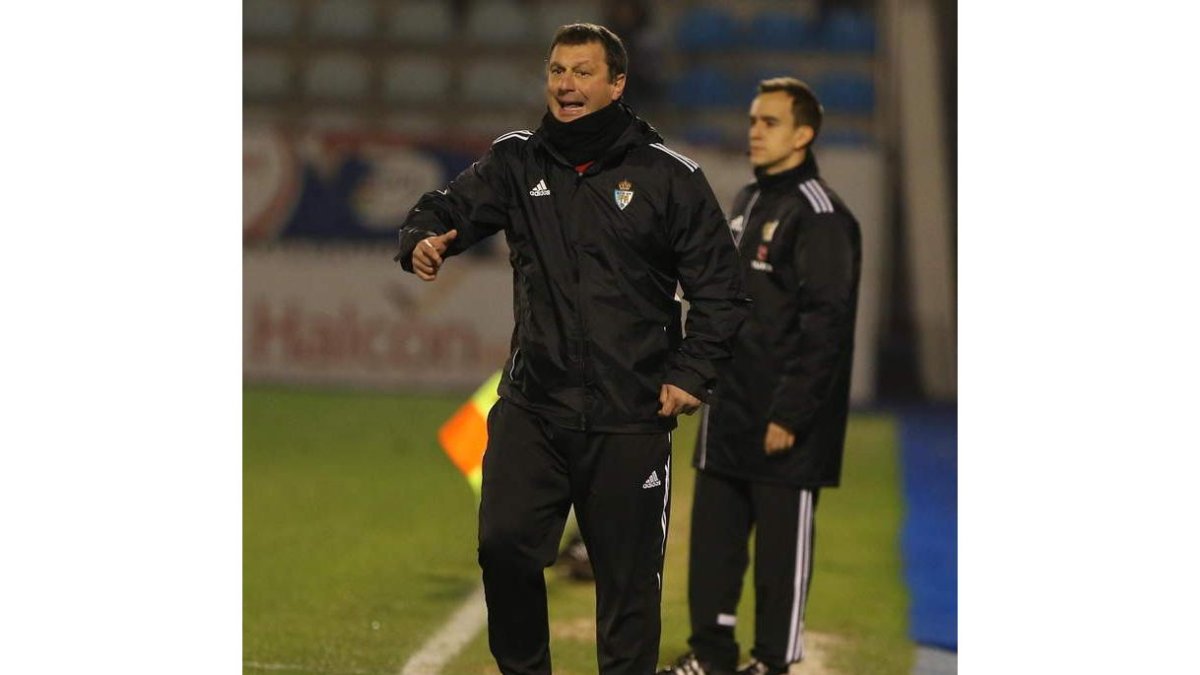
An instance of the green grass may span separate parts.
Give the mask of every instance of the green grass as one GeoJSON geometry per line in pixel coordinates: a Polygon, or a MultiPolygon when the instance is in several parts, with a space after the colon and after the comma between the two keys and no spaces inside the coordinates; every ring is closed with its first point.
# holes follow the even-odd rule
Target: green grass
{"type": "MultiPolygon", "coordinates": [[[[437,447],[435,431],[466,397],[309,393],[249,388],[244,393],[243,655],[247,664],[281,664],[300,668],[289,672],[395,673],[479,581],[475,559],[475,505],[469,487],[437,447]]],[[[842,488],[823,492],[817,516],[816,568],[808,613],[807,629],[841,637],[831,664],[846,674],[907,674],[911,663],[898,544],[901,511],[895,430],[890,417],[852,416],[842,488]]],[[[693,474],[690,461],[696,419],[686,417],[675,437],[672,516],[664,591],[662,661],[684,650],[687,636],[686,557],[693,474]]],[[[564,582],[548,571],[555,675],[596,673],[592,586],[564,582]]],[[[482,632],[445,670],[449,675],[496,673],[482,632]]],[[[752,601],[747,592],[740,610],[739,640],[748,647],[753,623],[752,601]]],[[[261,668],[246,666],[246,673],[263,673],[261,668]]]]}
{"type": "Polygon", "coordinates": [[[411,397],[246,390],[244,400],[243,653],[247,662],[306,666],[316,671],[397,671],[407,657],[476,583],[474,499],[466,482],[442,454],[433,437],[437,427],[461,402],[460,397],[411,397]]]}

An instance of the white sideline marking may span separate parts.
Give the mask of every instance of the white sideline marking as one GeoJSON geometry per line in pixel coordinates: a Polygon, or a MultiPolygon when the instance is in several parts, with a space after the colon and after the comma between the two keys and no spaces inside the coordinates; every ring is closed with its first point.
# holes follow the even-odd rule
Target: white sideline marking
{"type": "Polygon", "coordinates": [[[243,662],[243,667],[255,670],[280,671],[294,671],[310,673],[320,673],[332,675],[370,675],[373,671],[363,670],[327,670],[316,667],[300,665],[269,663],[264,663],[251,661],[243,662]]]}
{"type": "Polygon", "coordinates": [[[438,631],[428,639],[417,653],[410,657],[401,670],[400,675],[439,675],[447,662],[454,658],[477,633],[486,625],[487,615],[483,588],[480,584],[438,631]]]}

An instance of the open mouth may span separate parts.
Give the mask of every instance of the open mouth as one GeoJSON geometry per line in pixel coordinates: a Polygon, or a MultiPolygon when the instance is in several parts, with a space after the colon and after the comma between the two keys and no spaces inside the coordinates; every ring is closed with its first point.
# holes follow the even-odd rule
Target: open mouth
{"type": "Polygon", "coordinates": [[[585,105],[581,102],[575,101],[567,101],[559,100],[558,102],[563,113],[569,115],[577,114],[583,111],[585,105]]]}

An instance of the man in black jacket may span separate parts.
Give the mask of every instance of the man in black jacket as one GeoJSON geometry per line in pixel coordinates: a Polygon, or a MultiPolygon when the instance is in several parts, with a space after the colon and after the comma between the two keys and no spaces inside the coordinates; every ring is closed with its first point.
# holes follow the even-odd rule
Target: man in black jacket
{"type": "Polygon", "coordinates": [[[669,512],[670,436],[677,414],[694,412],[715,385],[718,364],[730,356],[730,343],[746,312],[736,251],[719,206],[697,163],[664,146],[660,135],[619,100],[625,86],[627,56],[618,36],[592,23],[560,27],[551,45],[547,67],[547,112],[538,131],[515,131],[497,137],[488,153],[443,189],[422,196],[400,231],[400,262],[422,279],[433,282],[446,258],[503,229],[513,266],[515,328],[496,403],[489,416],[479,521],[479,553],[489,613],[489,644],[502,673],[526,675],[551,673],[543,568],[553,563],[568,506],[574,504],[596,577],[598,662],[602,673],[652,674],[657,663],[663,559],[669,512]],[[677,282],[690,303],[685,339],[680,334],[677,282]]]}
{"type": "Polygon", "coordinates": [[[735,340],[733,359],[722,366],[718,386],[704,409],[693,463],[697,469],[689,557],[690,652],[661,673],[696,675],[733,673],[740,652],[734,634],[751,528],[757,528],[755,552],[755,637],[751,663],[736,672],[740,675],[778,675],[803,658],[803,622],[813,560],[813,521],[819,490],[839,483],[848,410],[855,316],[861,263],[859,225],[844,204],[821,179],[811,145],[819,133],[823,111],[809,87],[792,77],[763,80],[750,110],[749,155],[757,178],[735,198],[730,226],[738,243],[753,311],[735,340]]]}

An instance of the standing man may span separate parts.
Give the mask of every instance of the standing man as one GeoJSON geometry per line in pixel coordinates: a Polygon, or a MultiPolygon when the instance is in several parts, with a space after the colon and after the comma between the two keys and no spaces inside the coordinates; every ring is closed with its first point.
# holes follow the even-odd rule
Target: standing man
{"type": "Polygon", "coordinates": [[[820,177],[812,146],[821,128],[822,108],[810,89],[794,77],[764,80],[750,108],[749,155],[757,179],[737,195],[730,224],[738,240],[753,311],[735,341],[733,359],[721,368],[719,385],[704,410],[694,460],[697,469],[689,557],[690,652],[662,674],[697,675],[734,673],[739,653],[734,632],[751,528],[756,527],[754,660],[737,675],[778,675],[803,658],[803,623],[813,559],[813,520],[820,488],[839,484],[847,419],[861,251],[859,226],[849,210],[820,177]]]}
{"type": "Polygon", "coordinates": [[[669,515],[670,435],[677,414],[694,412],[715,385],[718,364],[729,357],[731,340],[746,314],[736,251],[717,201],[697,163],[664,146],[658,133],[620,101],[626,82],[627,55],[619,37],[594,23],[561,26],[551,44],[547,62],[546,113],[537,131],[512,131],[496,139],[488,152],[444,189],[426,194],[416,203],[400,232],[400,262],[424,281],[435,281],[445,260],[495,232],[505,232],[513,268],[515,328],[496,403],[489,416],[479,521],[479,552],[489,616],[489,644],[501,671],[507,675],[550,675],[551,661],[543,568],[552,565],[568,509],[573,503],[595,574],[599,672],[652,675],[658,656],[663,555],[669,515]],[[691,305],[685,339],[679,335],[679,307],[673,296],[678,282],[691,305]]]}

